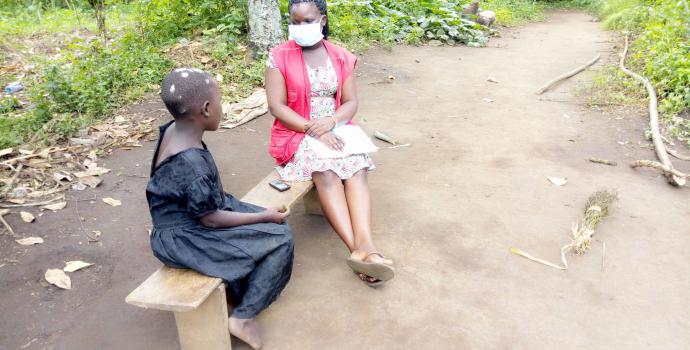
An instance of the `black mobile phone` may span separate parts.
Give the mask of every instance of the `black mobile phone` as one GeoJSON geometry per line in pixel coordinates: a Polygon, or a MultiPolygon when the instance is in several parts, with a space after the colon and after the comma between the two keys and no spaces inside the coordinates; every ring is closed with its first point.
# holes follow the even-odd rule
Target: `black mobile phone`
{"type": "Polygon", "coordinates": [[[269,183],[269,185],[278,191],[281,192],[287,191],[290,187],[289,185],[283,182],[278,180],[274,180],[269,183]]]}

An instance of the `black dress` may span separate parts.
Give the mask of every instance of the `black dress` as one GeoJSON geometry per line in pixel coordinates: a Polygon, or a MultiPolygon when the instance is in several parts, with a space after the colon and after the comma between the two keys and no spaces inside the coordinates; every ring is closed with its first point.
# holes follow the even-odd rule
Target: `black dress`
{"type": "Polygon", "coordinates": [[[160,136],[153,158],[151,175],[146,192],[154,227],[150,239],[153,254],[167,266],[175,268],[189,268],[209,276],[219,277],[227,282],[229,292],[238,303],[232,314],[239,318],[252,318],[270,305],[282,291],[290,278],[293,260],[293,243],[291,230],[287,224],[264,223],[226,228],[207,228],[198,219],[217,210],[224,210],[249,213],[263,211],[260,207],[240,201],[223,191],[218,171],[212,156],[206,147],[188,149],[166,159],[156,166],[160,143],[166,130],[173,122],[160,127],[160,136]]]}

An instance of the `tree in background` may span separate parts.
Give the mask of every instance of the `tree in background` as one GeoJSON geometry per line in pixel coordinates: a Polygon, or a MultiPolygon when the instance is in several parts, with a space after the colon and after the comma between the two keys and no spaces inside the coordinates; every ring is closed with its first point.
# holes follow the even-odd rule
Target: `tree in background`
{"type": "Polygon", "coordinates": [[[105,41],[107,38],[107,33],[105,19],[106,15],[105,10],[105,0],[88,0],[89,3],[93,8],[95,12],[95,17],[96,17],[99,33],[105,41]]]}
{"type": "Polygon", "coordinates": [[[248,0],[249,26],[249,40],[255,55],[265,52],[272,47],[281,43],[284,39],[282,27],[281,16],[279,5],[279,1],[273,0],[248,0]]]}

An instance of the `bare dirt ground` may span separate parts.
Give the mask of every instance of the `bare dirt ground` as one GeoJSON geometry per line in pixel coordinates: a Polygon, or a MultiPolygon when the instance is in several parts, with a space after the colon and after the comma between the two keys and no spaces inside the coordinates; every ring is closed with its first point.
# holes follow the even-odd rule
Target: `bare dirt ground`
{"type": "MultiPolygon", "coordinates": [[[[629,160],[655,158],[651,150],[641,147],[646,120],[644,109],[628,115],[589,110],[572,91],[589,80],[591,74],[583,74],[538,97],[533,92],[545,82],[602,52],[604,62],[616,61],[615,39],[584,13],[553,12],[547,22],[506,30],[486,48],[448,47],[397,47],[391,52],[374,50],[360,56],[360,124],[368,131],[383,130],[412,147],[382,150],[374,155],[378,168],[371,176],[376,240],[381,250],[397,261],[398,278],[376,291],[363,285],[345,265],[346,250],[322,217],[305,215],[298,208],[290,221],[296,236],[296,257],[293,278],[281,298],[260,317],[268,349],[689,349],[690,323],[688,295],[690,288],[690,205],[688,188],[672,188],[654,171],[629,169],[629,160]],[[571,257],[569,271],[559,271],[510,254],[512,245],[554,262],[573,222],[581,218],[585,201],[592,192],[603,187],[619,189],[620,198],[596,234],[607,245],[603,267],[599,243],[583,257],[571,257]],[[585,162],[587,156],[619,161],[617,168],[585,162]],[[569,183],[563,187],[552,186],[544,176],[568,177],[569,183]],[[374,84],[390,75],[397,77],[391,84],[374,84]],[[491,75],[499,84],[486,81],[491,75]]],[[[104,165],[114,170],[100,189],[69,193],[68,208],[41,216],[35,224],[23,224],[14,213],[8,219],[18,233],[45,237],[44,245],[20,247],[7,236],[0,237],[2,261],[11,262],[0,268],[0,349],[178,349],[173,315],[126,305],[123,298],[159,266],[148,246],[149,217],[144,195],[153,144],[137,150],[116,152],[104,165]],[[71,274],[74,289],[66,291],[42,283],[44,270],[78,258],[97,265],[71,274]],[[89,243],[84,231],[102,230],[101,243],[89,243]],[[124,205],[114,208],[102,203],[102,196],[121,199],[124,205]]],[[[271,118],[267,116],[235,130],[207,135],[207,140],[219,163],[226,190],[241,196],[272,169],[266,146],[271,118]]],[[[166,119],[156,100],[132,107],[166,119]]],[[[687,172],[690,164],[675,160],[676,165],[687,172]]],[[[235,349],[248,348],[234,341],[235,349]]]]}

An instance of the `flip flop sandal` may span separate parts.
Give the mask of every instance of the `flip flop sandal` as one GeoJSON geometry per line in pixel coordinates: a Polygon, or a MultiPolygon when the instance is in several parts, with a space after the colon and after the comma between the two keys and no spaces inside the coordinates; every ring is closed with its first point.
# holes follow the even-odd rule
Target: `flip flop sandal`
{"type": "Polygon", "coordinates": [[[382,281],[387,281],[393,279],[395,275],[395,269],[391,266],[387,265],[383,263],[375,263],[366,261],[369,257],[373,255],[377,255],[384,259],[386,259],[382,254],[375,252],[367,255],[363,260],[359,260],[351,258],[348,258],[347,261],[348,266],[355,272],[362,273],[366,275],[382,281]]]}
{"type": "Polygon", "coordinates": [[[386,281],[379,280],[367,275],[360,273],[355,272],[362,281],[368,286],[372,288],[376,288],[386,283],[386,281]]]}

